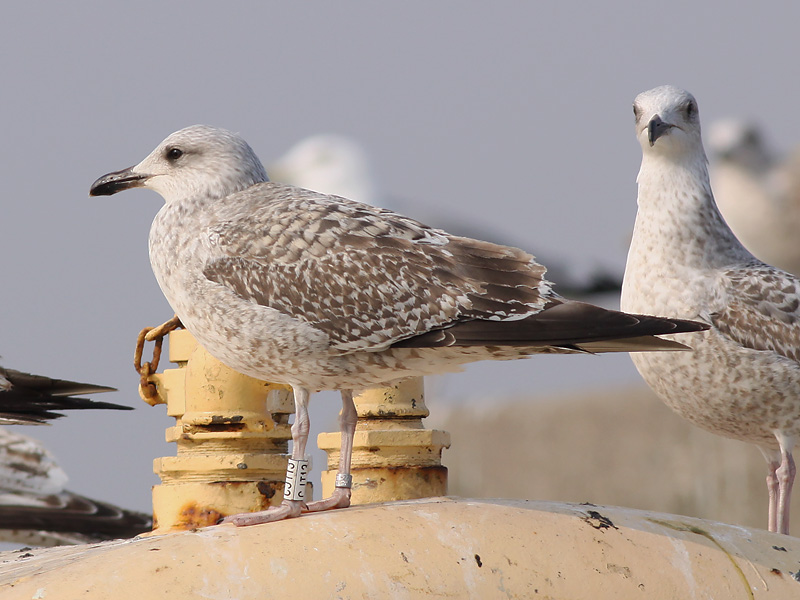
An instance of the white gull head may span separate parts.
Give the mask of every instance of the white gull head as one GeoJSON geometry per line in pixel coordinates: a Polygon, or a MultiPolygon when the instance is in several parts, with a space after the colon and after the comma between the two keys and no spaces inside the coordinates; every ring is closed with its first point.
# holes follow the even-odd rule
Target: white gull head
{"type": "Polygon", "coordinates": [[[90,191],[90,195],[109,195],[130,187],[146,187],[160,194],[167,203],[191,197],[221,198],[268,180],[264,167],[250,146],[238,135],[229,131],[204,125],[194,125],[171,134],[162,142],[143,160],[135,166],[103,176],[93,184],[90,191]]]}
{"type": "MultiPolygon", "coordinates": [[[[654,260],[664,266],[676,266],[669,253],[676,252],[681,258],[699,268],[714,268],[727,263],[747,260],[751,257],[726,225],[716,206],[709,181],[708,164],[702,141],[698,105],[693,95],[677,86],[663,85],[639,94],[634,100],[635,132],[642,149],[642,162],[637,178],[639,191],[637,201],[639,208],[634,238],[629,255],[628,270],[647,269],[645,256],[651,252],[660,252],[661,260],[654,260]]],[[[626,274],[625,281],[637,279],[626,274]]],[[[629,304],[624,310],[633,310],[629,304]]]]}
{"type": "Polygon", "coordinates": [[[690,93],[674,86],[666,85],[649,90],[638,95],[634,101],[633,108],[636,121],[636,135],[643,149],[643,156],[645,160],[651,157],[677,162],[688,162],[701,161],[704,165],[706,161],[701,136],[698,107],[696,100],[690,93]]]}
{"type": "Polygon", "coordinates": [[[277,181],[326,194],[331,194],[374,205],[376,197],[367,154],[359,143],[345,136],[332,134],[321,134],[306,138],[297,143],[281,158],[269,167],[269,172],[273,181],[277,181]]]}
{"type": "Polygon", "coordinates": [[[713,122],[708,131],[708,144],[712,158],[720,162],[732,164],[754,174],[765,173],[775,162],[775,158],[758,125],[750,121],[736,118],[728,118],[713,122]]]}

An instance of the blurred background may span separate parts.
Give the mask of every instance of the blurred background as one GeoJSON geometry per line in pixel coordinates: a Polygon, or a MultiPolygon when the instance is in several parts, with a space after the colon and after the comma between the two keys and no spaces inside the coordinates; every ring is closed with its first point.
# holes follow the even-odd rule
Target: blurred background
{"type": "MultiPolygon", "coordinates": [[[[600,271],[621,278],[634,217],[640,149],[634,138],[631,102],[637,93],[666,82],[687,88],[698,98],[703,126],[727,115],[751,119],[765,130],[776,153],[788,152],[800,137],[800,80],[796,76],[800,6],[790,3],[613,1],[595,4],[495,2],[431,3],[412,0],[398,5],[367,3],[175,2],[20,4],[6,7],[0,29],[2,142],[0,349],[3,366],[59,377],[114,386],[120,390],[101,399],[136,406],[133,413],[83,413],[25,433],[44,440],[71,477],[70,490],[131,508],[149,511],[153,457],[175,454],[163,436],[172,419],[139,401],[131,358],[137,331],[173,316],[151,273],[147,253],[148,226],[163,201],[154,193],[138,189],[116,197],[87,198],[89,186],[101,174],[135,164],[172,131],[200,122],[240,132],[268,166],[301,139],[320,133],[336,133],[357,140],[367,155],[376,201],[433,224],[520,246],[577,283],[600,271]]],[[[711,436],[680,421],[645,389],[627,355],[609,356],[546,356],[513,363],[476,364],[460,374],[428,380],[429,426],[451,430],[454,448],[445,452],[453,494],[586,501],[677,512],[762,527],[766,525],[765,465],[757,449],[711,436]],[[514,470],[498,474],[498,461],[514,470]]],[[[311,403],[312,433],[335,429],[339,400],[331,394],[318,394],[311,403]]],[[[614,307],[616,294],[596,300],[614,307]]],[[[316,455],[315,473],[324,468],[323,456],[316,455]]]]}

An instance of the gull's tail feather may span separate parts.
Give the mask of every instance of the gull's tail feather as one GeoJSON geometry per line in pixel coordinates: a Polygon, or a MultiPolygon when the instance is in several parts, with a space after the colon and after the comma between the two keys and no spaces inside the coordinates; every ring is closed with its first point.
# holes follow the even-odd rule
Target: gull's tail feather
{"type": "Polygon", "coordinates": [[[654,337],[658,335],[695,332],[709,329],[708,325],[700,322],[625,313],[575,301],[559,301],[538,313],[520,320],[472,320],[410,338],[397,343],[394,347],[494,346],[509,347],[544,346],[573,347],[592,352],[674,350],[687,348],[683,344],[654,337]]]}

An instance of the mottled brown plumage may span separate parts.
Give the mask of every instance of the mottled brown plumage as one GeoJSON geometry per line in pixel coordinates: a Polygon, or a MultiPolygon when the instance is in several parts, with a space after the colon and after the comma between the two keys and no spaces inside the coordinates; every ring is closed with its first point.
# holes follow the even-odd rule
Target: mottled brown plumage
{"type": "Polygon", "coordinates": [[[721,278],[727,296],[724,307],[710,315],[711,322],[724,334],[739,343],[742,347],[773,352],[800,364],[800,281],[794,276],[757,261],[722,271],[721,278]]]}
{"type": "MultiPolygon", "coordinates": [[[[139,184],[158,191],[166,200],[150,231],[150,259],[160,286],[181,321],[214,356],[234,369],[258,378],[293,385],[296,403],[293,458],[303,458],[307,434],[306,405],[311,390],[342,389],[345,416],[353,418],[343,430],[341,474],[349,473],[349,447],[355,422],[351,390],[394,382],[409,377],[459,370],[463,364],[483,359],[506,360],[538,353],[561,352],[679,349],[684,347],[653,335],[700,330],[705,326],[680,320],[629,315],[563,299],[552,291],[543,267],[523,250],[455,236],[386,210],[269,181],[252,149],[239,137],[225,131],[197,125],[173,134],[137,166],[101,177],[92,187],[92,194],[110,194],[139,184]]],[[[312,509],[347,504],[350,490],[339,489],[333,503],[316,504],[312,509]]],[[[277,515],[298,514],[297,504],[277,515]]]]}

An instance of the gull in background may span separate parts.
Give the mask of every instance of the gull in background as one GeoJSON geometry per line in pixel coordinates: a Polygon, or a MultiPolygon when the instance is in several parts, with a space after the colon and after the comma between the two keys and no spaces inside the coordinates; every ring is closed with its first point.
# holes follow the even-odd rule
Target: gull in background
{"type": "Polygon", "coordinates": [[[712,123],[708,135],[711,163],[711,181],[719,208],[731,229],[744,246],[761,260],[800,276],[800,149],[782,156],[770,147],[760,127],[752,122],[741,119],[726,119],[712,123]]]}
{"type": "Polygon", "coordinates": [[[641,375],[668,406],[695,424],[712,432],[758,445],[768,462],[769,530],[788,534],[790,498],[795,469],[792,451],[800,426],[800,278],[759,261],[740,243],[722,218],[712,194],[701,136],[697,102],[690,93],[672,86],[661,86],[638,95],[634,103],[635,131],[643,153],[638,179],[638,210],[623,283],[621,307],[627,311],[647,311],[706,322],[710,330],[680,337],[694,351],[685,353],[645,353],[631,356],[641,375]]]}
{"type": "MultiPolygon", "coordinates": [[[[368,156],[363,146],[350,137],[336,134],[316,134],[303,139],[290,148],[287,153],[269,166],[267,171],[272,181],[286,183],[294,186],[390,209],[405,214],[414,214],[422,221],[444,229],[452,234],[482,239],[504,245],[523,246],[519,242],[495,231],[485,223],[480,223],[463,214],[445,213],[437,209],[435,204],[414,201],[378,192],[368,156]]],[[[564,295],[582,297],[620,291],[621,278],[603,269],[596,269],[580,280],[562,264],[552,260],[541,260],[548,265],[548,277],[564,295]]]]}
{"type": "MultiPolygon", "coordinates": [[[[67,477],[52,455],[39,441],[0,427],[0,541],[42,546],[85,543],[122,537],[131,537],[150,529],[152,522],[148,515],[123,509],[76,494],[65,489],[67,477]]],[[[114,388],[51,378],[0,367],[0,424],[42,425],[63,415],[54,411],[96,409],[133,410],[129,406],[74,397],[78,395],[114,391],[114,388]]]]}
{"type": "Polygon", "coordinates": [[[36,546],[50,546],[87,543],[111,539],[132,537],[152,529],[152,520],[149,515],[124,509],[68,491],[65,487],[68,478],[53,456],[39,441],[4,428],[0,428],[0,541],[36,546]]]}

